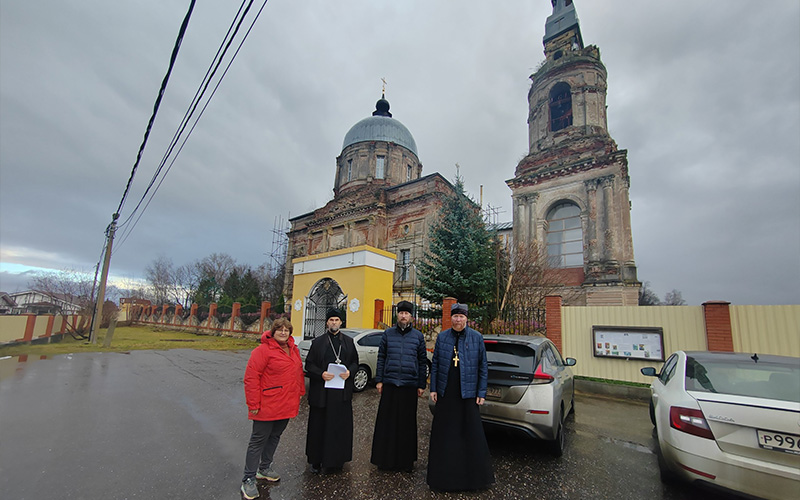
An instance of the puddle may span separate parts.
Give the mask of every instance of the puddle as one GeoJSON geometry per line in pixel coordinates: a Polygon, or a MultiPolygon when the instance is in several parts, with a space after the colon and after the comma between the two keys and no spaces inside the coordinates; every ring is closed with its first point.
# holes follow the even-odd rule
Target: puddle
{"type": "Polygon", "coordinates": [[[15,373],[25,368],[25,366],[33,362],[49,359],[49,357],[45,355],[17,355],[15,356],[4,356],[0,357],[0,381],[13,377],[15,373]]]}
{"type": "Polygon", "coordinates": [[[604,437],[600,437],[604,441],[637,451],[642,453],[653,454],[653,451],[649,448],[638,443],[623,440],[612,438],[604,437]]]}

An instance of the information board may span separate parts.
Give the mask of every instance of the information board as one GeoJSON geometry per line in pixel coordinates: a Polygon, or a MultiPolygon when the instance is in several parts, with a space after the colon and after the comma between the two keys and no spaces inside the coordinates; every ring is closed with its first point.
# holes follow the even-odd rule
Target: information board
{"type": "Polygon", "coordinates": [[[606,326],[593,326],[593,351],[595,357],[607,357],[633,359],[655,360],[664,361],[663,346],[663,329],[659,327],[628,327],[606,326]]]}

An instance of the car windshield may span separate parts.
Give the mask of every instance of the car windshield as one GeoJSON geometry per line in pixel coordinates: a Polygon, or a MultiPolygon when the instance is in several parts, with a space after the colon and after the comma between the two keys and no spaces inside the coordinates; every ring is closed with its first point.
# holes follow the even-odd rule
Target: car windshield
{"type": "Polygon", "coordinates": [[[535,350],[528,346],[518,344],[498,342],[486,342],[487,359],[489,367],[494,369],[501,368],[509,368],[518,372],[533,373],[534,369],[535,354],[535,350]]]}
{"type": "Polygon", "coordinates": [[[685,384],[686,390],[737,395],[796,402],[800,402],[800,364],[776,363],[767,361],[717,360],[700,360],[687,355],[685,384]]]}

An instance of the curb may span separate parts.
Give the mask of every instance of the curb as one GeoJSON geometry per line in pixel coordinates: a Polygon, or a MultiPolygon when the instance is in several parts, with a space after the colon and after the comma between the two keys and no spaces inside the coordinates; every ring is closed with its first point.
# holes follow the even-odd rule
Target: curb
{"type": "Polygon", "coordinates": [[[575,390],[581,392],[606,395],[623,399],[631,399],[643,401],[649,401],[651,396],[651,392],[649,387],[639,387],[606,383],[600,382],[576,379],[575,382],[575,390]]]}

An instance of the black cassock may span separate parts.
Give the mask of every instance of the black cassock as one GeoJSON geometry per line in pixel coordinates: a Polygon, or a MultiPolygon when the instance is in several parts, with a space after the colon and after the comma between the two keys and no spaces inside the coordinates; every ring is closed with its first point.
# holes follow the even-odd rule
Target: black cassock
{"type": "Polygon", "coordinates": [[[427,482],[431,489],[442,491],[459,491],[486,488],[495,482],[488,445],[484,433],[478,406],[475,398],[462,399],[459,369],[451,362],[444,396],[438,395],[431,431],[428,465],[427,482]]]}
{"type": "Polygon", "coordinates": [[[353,428],[352,398],[353,386],[352,378],[358,369],[358,356],[352,339],[341,332],[335,336],[326,333],[313,341],[306,360],[306,369],[309,379],[309,412],[306,449],[308,463],[328,468],[337,468],[352,460],[353,428]],[[344,389],[325,389],[321,373],[326,371],[329,363],[334,363],[336,359],[334,348],[339,352],[341,362],[350,370],[350,377],[346,380],[344,389]]]}
{"type": "Polygon", "coordinates": [[[411,470],[417,458],[417,387],[401,387],[384,383],[381,396],[376,422],[372,448],[371,463],[382,469],[391,470],[411,470]]]}

